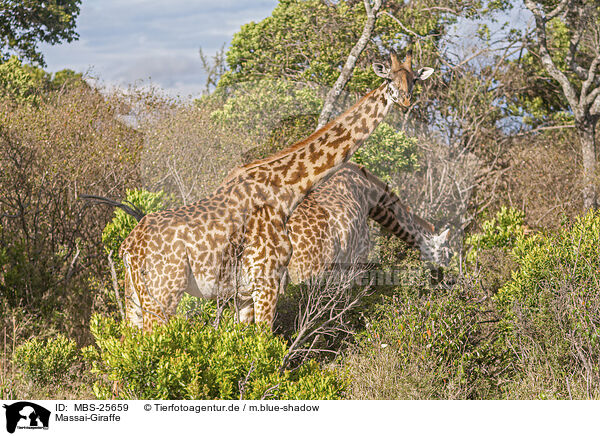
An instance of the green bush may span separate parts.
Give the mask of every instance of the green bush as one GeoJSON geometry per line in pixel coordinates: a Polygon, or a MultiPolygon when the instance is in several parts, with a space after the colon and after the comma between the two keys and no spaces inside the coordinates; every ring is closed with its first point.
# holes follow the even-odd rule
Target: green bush
{"type": "Polygon", "coordinates": [[[225,311],[217,328],[213,327],[214,306],[209,306],[190,320],[175,316],[167,325],[157,326],[149,333],[119,324],[111,319],[96,315],[91,319],[91,329],[98,347],[89,347],[83,352],[93,367],[93,372],[99,376],[94,386],[94,392],[98,399],[116,398],[127,399],[258,399],[264,398],[281,399],[340,399],[344,389],[344,379],[337,373],[322,369],[312,360],[293,372],[279,370],[287,350],[286,343],[261,325],[246,326],[235,322],[229,310],[225,311]],[[112,380],[121,383],[117,394],[112,393],[112,380]]]}
{"type": "Polygon", "coordinates": [[[465,239],[466,246],[469,247],[467,254],[467,261],[473,262],[482,251],[488,249],[500,248],[506,251],[510,250],[523,238],[525,233],[524,220],[525,215],[522,211],[512,208],[507,208],[503,206],[496,214],[494,218],[484,221],[482,227],[482,231],[471,235],[465,239]]]}
{"type": "Polygon", "coordinates": [[[524,213],[517,209],[502,207],[493,218],[484,220],[481,230],[468,236],[465,240],[467,264],[474,270],[470,272],[477,277],[478,285],[487,292],[489,296],[495,295],[504,284],[510,280],[512,272],[516,267],[512,254],[513,249],[517,243],[525,237],[524,213]]]}
{"type": "MultiPolygon", "coordinates": [[[[299,117],[319,113],[322,101],[315,90],[309,86],[282,80],[265,79],[256,81],[237,84],[235,88],[230,90],[223,107],[212,112],[210,117],[213,121],[232,128],[240,128],[246,131],[248,136],[254,140],[256,144],[263,144],[273,132],[279,129],[281,124],[299,117]]],[[[220,95],[220,91],[215,95],[220,95]]]]}
{"type": "Polygon", "coordinates": [[[21,370],[29,380],[35,383],[45,384],[52,383],[59,383],[65,380],[71,368],[78,358],[77,346],[75,342],[60,334],[54,339],[44,341],[34,338],[19,346],[15,349],[14,362],[21,370]]]}
{"type": "Polygon", "coordinates": [[[40,83],[33,74],[25,68],[17,57],[13,56],[7,61],[0,64],[0,95],[8,97],[17,101],[31,103],[35,102],[36,96],[40,89],[40,83]]]}
{"type": "Polygon", "coordinates": [[[393,127],[383,121],[375,130],[366,142],[364,146],[358,149],[351,160],[363,165],[386,183],[391,183],[396,175],[403,171],[414,171],[418,169],[418,160],[417,139],[406,135],[403,131],[396,131],[393,127]]]}
{"type": "Polygon", "coordinates": [[[505,340],[522,355],[522,377],[532,382],[529,393],[519,392],[519,397],[526,395],[536,398],[590,398],[600,396],[600,317],[600,257],[597,250],[600,245],[600,213],[590,212],[554,234],[537,234],[519,240],[513,250],[514,259],[518,267],[509,282],[502,287],[495,298],[498,307],[502,314],[505,340]]]}
{"type": "Polygon", "coordinates": [[[197,317],[201,317],[207,319],[213,316],[216,312],[214,301],[201,298],[195,297],[185,292],[177,307],[176,314],[187,319],[197,317]]]}
{"type": "Polygon", "coordinates": [[[526,238],[519,239],[513,251],[514,259],[519,268],[513,275],[512,280],[501,289],[497,296],[497,300],[501,308],[507,313],[512,313],[515,303],[529,314],[540,316],[548,310],[550,302],[566,291],[582,303],[573,305],[574,315],[578,314],[582,315],[590,309],[588,303],[598,298],[598,281],[600,270],[600,258],[597,251],[600,246],[600,214],[591,212],[585,216],[576,219],[572,225],[565,227],[556,234],[536,234],[526,238]]]}
{"type": "Polygon", "coordinates": [[[53,75],[40,68],[22,63],[16,56],[12,56],[9,60],[0,64],[0,96],[5,97],[16,102],[21,103],[34,104],[38,102],[40,96],[50,91],[56,91],[65,85],[82,85],[87,86],[82,77],[82,74],[66,69],[57,72],[53,75]]]}

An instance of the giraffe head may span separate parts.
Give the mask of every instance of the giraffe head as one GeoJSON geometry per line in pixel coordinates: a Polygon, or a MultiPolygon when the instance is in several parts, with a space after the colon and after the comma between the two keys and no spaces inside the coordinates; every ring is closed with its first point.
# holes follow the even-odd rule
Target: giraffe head
{"type": "Polygon", "coordinates": [[[424,235],[424,236],[420,243],[421,259],[425,261],[430,261],[441,266],[448,266],[453,255],[453,253],[449,245],[448,235],[449,233],[449,229],[447,229],[440,234],[424,235]]]}
{"type": "Polygon", "coordinates": [[[411,104],[411,100],[414,83],[418,80],[425,80],[432,74],[434,70],[428,67],[421,68],[415,73],[412,67],[412,51],[408,51],[405,61],[401,62],[396,53],[391,52],[391,67],[378,63],[373,63],[373,70],[378,76],[384,78],[388,83],[388,88],[387,95],[388,99],[404,107],[408,108],[411,104]]]}

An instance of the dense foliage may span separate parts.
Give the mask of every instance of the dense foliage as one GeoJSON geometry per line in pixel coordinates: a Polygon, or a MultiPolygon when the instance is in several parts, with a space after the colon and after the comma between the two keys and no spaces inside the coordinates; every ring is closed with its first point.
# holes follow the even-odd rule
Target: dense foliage
{"type": "Polygon", "coordinates": [[[346,364],[353,379],[350,394],[351,398],[371,399],[464,399],[501,398],[501,388],[497,378],[503,365],[510,365],[510,359],[494,342],[494,336],[484,322],[490,318],[481,305],[474,303],[475,291],[465,282],[447,289],[428,289],[426,293],[419,294],[412,288],[396,293],[381,304],[377,313],[370,321],[367,328],[358,336],[355,351],[349,356],[346,364]]]}
{"type": "Polygon", "coordinates": [[[51,0],[47,1],[33,0],[1,0],[0,5],[0,62],[5,61],[9,53],[18,54],[20,57],[44,65],[44,58],[38,47],[39,42],[54,44],[64,41],[69,42],[78,38],[75,28],[76,20],[80,10],[79,6],[82,0],[51,0]]]}
{"type": "Polygon", "coordinates": [[[13,56],[7,61],[0,64],[0,97],[9,100],[34,104],[38,102],[42,94],[45,92],[58,90],[65,86],[87,86],[82,78],[82,74],[73,72],[72,70],[62,70],[52,74],[47,73],[43,69],[22,63],[17,57],[13,56]]]}
{"type": "MultiPolygon", "coordinates": [[[[505,339],[518,354],[523,366],[530,365],[542,382],[534,386],[535,392],[540,398],[598,397],[600,393],[600,374],[597,364],[599,358],[598,347],[600,324],[598,318],[600,299],[598,294],[600,274],[600,259],[598,255],[600,220],[599,214],[590,212],[564,227],[554,234],[536,234],[519,240],[513,250],[514,260],[518,266],[511,279],[500,290],[495,298],[503,317],[501,327],[505,332],[505,339]]],[[[534,374],[527,374],[530,383],[534,374]]]]}
{"type": "Polygon", "coordinates": [[[496,214],[494,218],[484,221],[480,232],[474,233],[465,238],[465,243],[469,248],[467,256],[467,261],[475,261],[483,250],[497,248],[508,250],[512,249],[525,235],[524,220],[524,213],[519,210],[511,208],[507,208],[503,206],[496,214]]]}
{"type": "Polygon", "coordinates": [[[214,328],[214,306],[205,305],[205,309],[192,319],[175,318],[165,326],[157,327],[147,335],[135,328],[124,327],[113,320],[96,315],[92,318],[91,327],[98,349],[91,347],[86,350],[86,357],[93,362],[93,372],[98,375],[98,380],[94,386],[94,394],[101,399],[268,399],[339,399],[344,389],[343,377],[335,372],[321,369],[315,361],[309,361],[293,372],[279,371],[287,350],[286,343],[262,326],[245,326],[234,322],[231,312],[226,312],[221,319],[218,327],[214,328]],[[112,393],[113,381],[119,382],[118,393],[112,393]]]}
{"type": "Polygon", "coordinates": [[[31,382],[43,384],[57,384],[63,381],[70,375],[69,371],[78,357],[78,351],[76,343],[62,335],[58,335],[57,337],[44,341],[34,338],[15,349],[14,359],[25,375],[31,382]]]}
{"type": "MultiPolygon", "coordinates": [[[[23,322],[31,315],[45,323],[45,334],[51,335],[58,330],[81,338],[87,336],[84,329],[92,304],[102,304],[101,283],[105,258],[99,237],[110,211],[78,199],[80,193],[121,196],[128,184],[136,184],[136,162],[141,142],[139,134],[118,120],[117,99],[109,100],[87,86],[73,85],[41,95],[35,105],[4,98],[0,104],[0,245],[0,301],[7,306],[0,321],[6,326],[12,315],[23,322]]],[[[32,334],[29,325],[23,333],[32,334]]]]}

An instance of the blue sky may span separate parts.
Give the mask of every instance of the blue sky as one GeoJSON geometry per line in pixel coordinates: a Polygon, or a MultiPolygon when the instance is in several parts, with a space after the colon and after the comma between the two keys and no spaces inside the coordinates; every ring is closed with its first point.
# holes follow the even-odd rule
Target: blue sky
{"type": "Polygon", "coordinates": [[[201,46],[205,54],[212,55],[224,44],[229,44],[233,35],[244,23],[261,20],[271,14],[278,0],[171,0],[167,2],[154,0],[83,0],[77,24],[78,41],[52,46],[43,44],[41,48],[47,63],[47,70],[53,72],[66,68],[96,76],[106,86],[153,83],[173,94],[198,96],[203,88],[204,78],[198,51],[201,46]]]}

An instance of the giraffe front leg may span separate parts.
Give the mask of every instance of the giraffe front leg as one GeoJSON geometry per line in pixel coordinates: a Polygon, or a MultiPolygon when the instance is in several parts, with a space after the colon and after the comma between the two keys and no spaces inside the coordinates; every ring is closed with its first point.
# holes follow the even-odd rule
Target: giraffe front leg
{"type": "Polygon", "coordinates": [[[241,297],[238,302],[237,312],[236,316],[238,321],[245,324],[250,324],[254,322],[255,316],[254,302],[252,298],[241,299],[241,297]]]}
{"type": "Polygon", "coordinates": [[[282,281],[278,278],[274,278],[271,280],[259,280],[258,283],[255,283],[253,295],[255,322],[258,323],[265,323],[272,330],[275,315],[279,292],[279,285],[282,281]]]}
{"type": "MultiPolygon", "coordinates": [[[[251,305],[244,307],[245,312],[240,311],[240,320],[244,320],[243,315],[247,314],[249,323],[251,321],[251,315],[256,323],[264,323],[270,328],[272,328],[275,315],[278,296],[282,293],[287,282],[286,267],[289,260],[289,254],[281,255],[282,250],[274,250],[268,260],[264,259],[259,263],[260,267],[254,268],[251,280],[249,284],[252,291],[251,305]]],[[[264,254],[266,250],[261,250],[260,253],[264,254]]]]}
{"type": "Polygon", "coordinates": [[[241,262],[245,298],[251,297],[253,304],[253,310],[245,306],[245,312],[240,314],[240,320],[244,314],[248,321],[252,313],[256,323],[263,322],[272,328],[275,315],[276,305],[281,288],[285,283],[286,272],[292,251],[292,246],[285,225],[284,217],[280,211],[275,211],[268,207],[254,211],[256,214],[249,219],[247,223],[246,236],[247,240],[241,262]]]}

